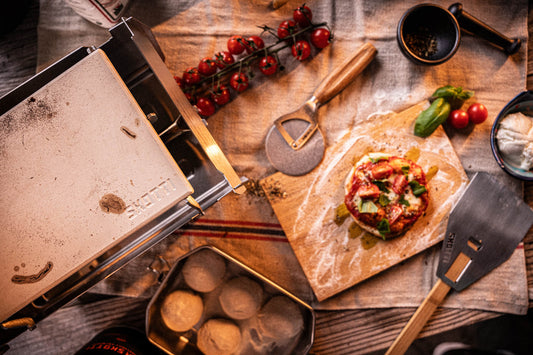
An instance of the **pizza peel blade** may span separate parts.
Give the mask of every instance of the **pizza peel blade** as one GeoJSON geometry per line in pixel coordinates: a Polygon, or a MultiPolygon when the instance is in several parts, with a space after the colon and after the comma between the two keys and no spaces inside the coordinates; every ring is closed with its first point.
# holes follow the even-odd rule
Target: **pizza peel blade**
{"type": "Polygon", "coordinates": [[[322,159],[325,150],[324,139],[316,121],[316,112],[319,107],[330,100],[340,92],[371,63],[377,52],[376,48],[371,43],[367,43],[362,46],[346,61],[326,76],[315,90],[310,99],[305,102],[298,110],[278,118],[266,136],[265,147],[267,157],[272,165],[278,170],[288,175],[298,176],[308,173],[318,165],[322,159]]]}
{"type": "Polygon", "coordinates": [[[437,307],[444,299],[451,288],[460,291],[467,287],[507,260],[512,254],[530,228],[533,223],[533,211],[523,200],[493,176],[486,173],[478,172],[473,178],[456,205],[450,214],[446,232],[440,256],[437,272],[439,279],[412,317],[388,350],[386,354],[403,354],[415,339],[437,307]]]}

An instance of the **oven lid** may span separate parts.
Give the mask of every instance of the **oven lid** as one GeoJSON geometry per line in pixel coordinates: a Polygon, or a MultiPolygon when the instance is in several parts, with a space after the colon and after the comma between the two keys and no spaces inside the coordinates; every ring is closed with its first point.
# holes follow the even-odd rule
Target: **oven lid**
{"type": "Polygon", "coordinates": [[[2,223],[0,230],[0,265],[4,271],[0,277],[0,320],[6,319],[80,269],[146,224],[192,194],[193,188],[162,142],[104,52],[97,49],[27,98],[0,116],[0,151],[3,166],[0,170],[0,219],[2,223]]]}

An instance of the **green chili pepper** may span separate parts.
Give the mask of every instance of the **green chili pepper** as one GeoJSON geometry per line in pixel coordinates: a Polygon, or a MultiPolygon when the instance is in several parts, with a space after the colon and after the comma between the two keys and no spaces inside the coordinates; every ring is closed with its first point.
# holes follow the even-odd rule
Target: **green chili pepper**
{"type": "Polygon", "coordinates": [[[447,118],[451,111],[451,106],[445,99],[441,98],[437,98],[430,106],[430,107],[420,113],[418,117],[416,118],[414,128],[414,135],[421,137],[427,137],[433,133],[437,128],[441,124],[446,121],[447,118]]]}

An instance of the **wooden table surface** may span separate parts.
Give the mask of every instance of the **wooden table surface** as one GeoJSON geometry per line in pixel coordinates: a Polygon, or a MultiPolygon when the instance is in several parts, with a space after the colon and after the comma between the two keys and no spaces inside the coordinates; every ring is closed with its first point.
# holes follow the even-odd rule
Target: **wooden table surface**
{"type": "MultiPolygon", "coordinates": [[[[35,331],[24,333],[10,343],[12,349],[7,354],[26,354],[30,353],[57,354],[72,354],[98,332],[112,325],[121,324],[144,326],[144,313],[148,300],[119,297],[106,298],[85,295],[61,309],[40,323],[35,331]],[[82,313],[84,323],[77,321],[82,313]]],[[[352,354],[367,353],[383,349],[389,346],[414,312],[415,308],[393,308],[346,311],[317,311],[315,338],[312,353],[321,354],[352,354]]],[[[24,21],[12,32],[7,35],[0,35],[0,96],[32,76],[35,72],[37,57],[37,25],[39,9],[38,0],[33,0],[30,10],[24,21]]],[[[438,309],[420,335],[420,338],[499,316],[499,314],[472,310],[438,309]]],[[[525,237],[525,248],[529,289],[533,290],[533,229],[525,237]]],[[[528,46],[528,74],[527,87],[533,90],[533,46],[528,46]]],[[[525,183],[525,200],[533,208],[533,183],[525,183]]],[[[533,12],[530,4],[529,19],[529,34],[531,39],[533,34],[533,12]]],[[[532,306],[530,291],[530,307],[532,306]]]]}

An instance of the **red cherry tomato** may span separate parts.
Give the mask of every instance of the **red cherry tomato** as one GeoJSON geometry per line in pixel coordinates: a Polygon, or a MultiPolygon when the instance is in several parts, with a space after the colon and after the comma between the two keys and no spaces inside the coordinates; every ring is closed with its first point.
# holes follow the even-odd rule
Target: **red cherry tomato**
{"type": "Polygon", "coordinates": [[[301,61],[302,61],[308,58],[311,52],[310,46],[308,42],[305,40],[299,40],[293,45],[291,49],[292,51],[292,55],[297,59],[301,61]]]}
{"type": "Polygon", "coordinates": [[[198,69],[199,73],[205,76],[207,76],[211,75],[215,73],[217,69],[216,62],[212,59],[208,57],[201,59],[200,64],[199,62],[198,69]]]}
{"type": "Polygon", "coordinates": [[[194,67],[190,67],[185,70],[185,71],[182,76],[182,80],[188,85],[192,85],[198,83],[201,79],[201,77],[198,68],[194,67]]]}
{"type": "Polygon", "coordinates": [[[312,33],[310,37],[311,42],[316,48],[320,48],[321,49],[326,47],[330,44],[332,37],[330,31],[325,28],[316,28],[312,33]]]}
{"type": "Polygon", "coordinates": [[[244,73],[240,72],[236,72],[231,76],[230,83],[231,87],[232,87],[239,92],[242,92],[247,89],[249,85],[249,81],[248,76],[244,73]]]}
{"type": "Polygon", "coordinates": [[[474,103],[468,108],[467,112],[469,116],[471,121],[475,124],[479,124],[483,122],[487,119],[488,115],[488,111],[487,109],[483,104],[479,103],[474,103]]]}
{"type": "Polygon", "coordinates": [[[260,59],[259,66],[259,68],[263,74],[267,75],[271,75],[277,72],[278,64],[277,59],[272,56],[268,55],[260,59]]]}
{"type": "Polygon", "coordinates": [[[245,45],[246,41],[242,36],[236,35],[234,36],[233,36],[228,40],[227,45],[228,50],[231,54],[236,55],[241,54],[245,49],[245,45]]]}
{"type": "Polygon", "coordinates": [[[283,39],[297,32],[297,30],[295,22],[291,20],[287,20],[282,22],[279,26],[277,30],[277,34],[280,39],[283,39]]]}
{"type": "Polygon", "coordinates": [[[293,13],[293,17],[295,22],[302,27],[305,27],[311,24],[312,14],[310,8],[304,5],[303,5],[295,9],[293,13]]]}
{"type": "Polygon", "coordinates": [[[174,79],[180,88],[182,87],[182,79],[178,76],[174,76],[174,79]]]}
{"type": "Polygon", "coordinates": [[[205,116],[203,117],[208,117],[214,114],[215,112],[215,106],[214,104],[209,98],[205,97],[201,97],[197,100],[196,105],[197,109],[200,115],[205,116]]]}
{"type": "Polygon", "coordinates": [[[469,117],[468,113],[463,110],[457,109],[459,110],[453,110],[450,114],[447,119],[450,124],[455,128],[458,129],[462,129],[467,127],[469,122],[469,117]]]}
{"type": "Polygon", "coordinates": [[[226,51],[220,51],[222,52],[217,52],[214,57],[215,57],[215,62],[218,67],[218,68],[223,69],[227,66],[232,64],[236,61],[235,60],[233,56],[230,52],[226,51]]]}
{"type": "Polygon", "coordinates": [[[249,54],[260,49],[264,48],[265,44],[262,38],[258,36],[251,36],[247,39],[246,50],[248,54],[249,54]]]}
{"type": "Polygon", "coordinates": [[[221,85],[215,87],[211,95],[212,100],[218,105],[220,106],[224,105],[230,101],[230,92],[227,86],[223,85],[221,85]]]}

